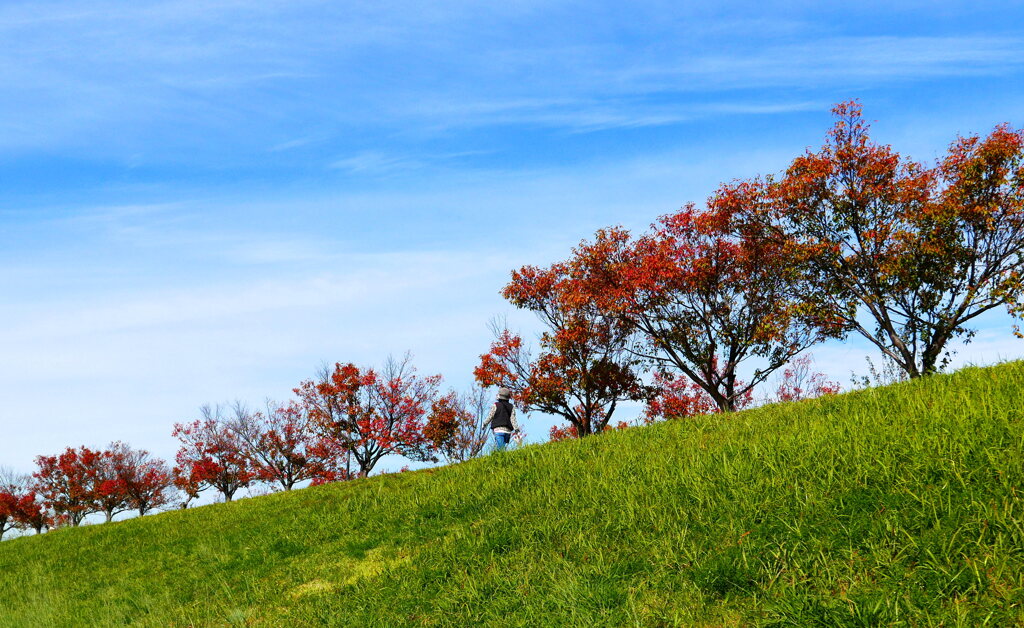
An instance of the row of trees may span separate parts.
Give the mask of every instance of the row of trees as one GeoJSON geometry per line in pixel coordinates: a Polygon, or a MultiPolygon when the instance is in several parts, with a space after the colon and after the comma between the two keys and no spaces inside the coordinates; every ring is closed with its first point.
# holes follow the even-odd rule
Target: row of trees
{"type": "MultiPolygon", "coordinates": [[[[230,406],[202,406],[199,420],[175,425],[173,434],[181,443],[173,466],[143,450],[116,441],[103,450],[70,447],[58,455],[36,457],[36,470],[30,478],[7,471],[0,473],[0,539],[12,528],[42,532],[52,526],[79,526],[89,515],[102,513],[107,523],[119,514],[134,510],[140,517],[160,508],[185,508],[205,490],[211,490],[227,503],[241,490],[258,484],[285,492],[305,483],[316,485],[370,475],[384,455],[396,455],[418,461],[462,462],[482,453],[490,433],[485,421],[492,400],[486,389],[477,385],[464,395],[451,391],[441,394],[439,376],[418,377],[408,355],[400,360],[389,359],[381,370],[361,369],[352,364],[336,364],[294,388],[295,398],[285,403],[266,402],[265,408],[254,412],[238,401],[230,406]]],[[[706,413],[716,410],[699,389],[681,379],[669,380],[658,374],[649,388],[658,392],[650,397],[642,422],[706,413]]],[[[779,384],[776,399],[793,400],[837,391],[838,385],[827,383],[823,389],[819,374],[810,374],[809,356],[800,357],[779,384]]],[[[572,425],[551,430],[552,441],[580,436],[572,425]]]]}
{"type": "Polygon", "coordinates": [[[86,447],[68,448],[61,454],[36,458],[37,471],[30,477],[22,476],[7,470],[0,472],[0,538],[12,528],[33,529],[38,533],[55,525],[79,525],[86,515],[102,512],[108,521],[121,512],[136,510],[141,516],[170,502],[171,472],[163,461],[152,457],[147,451],[134,449],[121,442],[114,442],[106,450],[95,451],[86,447]]]}
{"type": "Polygon", "coordinates": [[[502,293],[514,306],[536,312],[544,326],[536,350],[499,320],[491,324],[495,340],[474,371],[478,386],[464,394],[442,390],[440,375],[419,376],[408,357],[387,360],[380,370],[339,363],[298,384],[294,399],[253,412],[241,404],[202,408],[199,420],[175,425],[173,434],[182,443],[172,466],[119,442],[101,451],[69,448],[59,456],[39,456],[33,478],[0,478],[0,536],[12,526],[42,530],[51,525],[77,525],[90,513],[104,513],[107,521],[120,512],[186,505],[208,489],[230,502],[238,490],[260,483],[280,490],[368,476],[386,455],[417,461],[463,461],[481,453],[488,438],[489,386],[508,386],[523,413],[538,411],[564,418],[565,425],[551,429],[551,439],[583,437],[628,424],[612,417],[623,402],[645,402],[641,422],[742,409],[754,403],[754,390],[781,373],[772,401],[790,401],[838,392],[838,385],[813,372],[806,350],[817,343],[859,333],[908,378],[927,376],[944,367],[951,339],[972,336],[968,322],[999,306],[1018,318],[1023,314],[1024,132],[1000,124],[988,137],[959,137],[935,166],[927,167],[872,141],[856,102],[835,106],[836,122],[822,148],[797,157],[783,174],[724,184],[701,209],[691,204],[661,219],[637,236],[620,227],[604,228],[572,250],[569,258],[545,268],[527,266],[515,271],[502,293]]]}
{"type": "Polygon", "coordinates": [[[462,461],[480,454],[486,442],[487,430],[483,423],[487,408],[486,392],[478,387],[465,394],[440,390],[441,375],[419,376],[408,354],[402,359],[389,358],[380,371],[370,368],[362,369],[350,363],[322,369],[316,378],[304,381],[294,389],[295,399],[285,404],[268,403],[265,411],[253,412],[237,403],[225,417],[221,408],[203,407],[201,420],[175,426],[174,435],[182,442],[174,470],[177,486],[189,500],[210,487],[229,502],[237,490],[259,481],[287,491],[304,482],[318,484],[368,476],[384,456],[395,455],[419,462],[462,461]]]}
{"type": "Polygon", "coordinates": [[[467,393],[440,390],[441,376],[419,376],[408,355],[400,359],[388,359],[380,370],[339,363],[295,387],[295,398],[285,403],[267,402],[264,410],[252,411],[239,401],[229,407],[203,406],[198,421],[176,424],[173,433],[180,443],[174,466],[119,441],[102,450],[69,447],[60,455],[36,457],[36,471],[28,478],[5,471],[0,478],[0,538],[11,528],[42,530],[55,526],[77,526],[90,514],[102,513],[107,521],[129,509],[141,516],[161,507],[186,507],[205,490],[213,490],[225,501],[231,501],[238,490],[259,484],[286,491],[304,483],[319,484],[368,476],[384,456],[396,455],[417,461],[464,461],[483,452],[489,432],[483,422],[490,404],[485,390],[476,386],[467,393]]]}
{"type": "Polygon", "coordinates": [[[653,400],[655,412],[732,411],[750,403],[754,389],[806,349],[825,340],[860,334],[911,379],[932,374],[946,366],[950,341],[974,335],[968,324],[982,314],[1001,306],[1018,319],[1024,312],[1024,132],[1000,124],[987,136],[959,137],[935,165],[928,167],[872,141],[858,103],[849,101],[833,108],[836,121],[824,145],[796,158],[784,173],[723,184],[701,209],[692,204],[658,220],[647,232],[635,236],[621,227],[604,228],[572,250],[569,258],[545,268],[527,266],[515,271],[502,294],[515,306],[535,312],[546,326],[535,354],[519,334],[495,324],[495,341],[476,369],[476,379],[484,385],[507,385],[525,407],[562,416],[567,422],[561,433],[584,436],[606,430],[619,403],[629,400],[653,400]],[[655,371],[653,387],[644,373],[655,371]]]}

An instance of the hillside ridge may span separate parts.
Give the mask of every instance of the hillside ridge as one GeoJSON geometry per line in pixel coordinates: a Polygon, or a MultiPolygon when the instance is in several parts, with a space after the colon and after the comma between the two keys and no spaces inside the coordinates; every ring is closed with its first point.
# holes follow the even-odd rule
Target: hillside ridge
{"type": "Polygon", "coordinates": [[[1024,530],[1021,521],[1024,439],[1020,391],[1024,389],[1024,362],[1012,362],[809,401],[663,423],[571,441],[532,446],[456,465],[311,488],[7,541],[0,544],[0,626],[238,626],[563,625],[577,626],[800,625],[1011,625],[1024,623],[1024,530]]]}

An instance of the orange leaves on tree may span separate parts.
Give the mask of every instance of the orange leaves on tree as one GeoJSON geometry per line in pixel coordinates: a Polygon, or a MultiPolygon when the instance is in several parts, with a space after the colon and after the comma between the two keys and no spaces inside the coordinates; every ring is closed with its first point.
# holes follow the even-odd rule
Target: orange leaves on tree
{"type": "Polygon", "coordinates": [[[434,449],[442,455],[449,463],[465,461],[482,453],[490,434],[489,426],[485,421],[492,403],[484,387],[475,386],[469,392],[462,394],[451,391],[434,402],[423,434],[431,443],[434,449]]]}
{"type": "Polygon", "coordinates": [[[804,307],[839,332],[857,331],[912,377],[936,372],[949,360],[946,348],[952,338],[974,334],[965,324],[988,310],[1004,306],[1015,317],[1024,314],[1021,304],[1024,239],[1024,132],[1002,124],[986,137],[970,136],[957,139],[933,168],[905,158],[890,147],[873,142],[857,102],[845,102],[833,108],[836,121],[823,147],[796,158],[781,178],[768,184],[770,202],[758,208],[746,208],[735,216],[738,229],[791,250],[791,266],[808,278],[802,296],[804,307]]]}
{"type": "Polygon", "coordinates": [[[567,420],[578,435],[584,436],[604,430],[619,401],[644,399],[648,392],[636,373],[637,359],[627,350],[632,335],[618,320],[606,316],[586,294],[580,292],[571,267],[565,264],[556,264],[546,269],[528,266],[512,273],[512,280],[503,290],[503,295],[515,306],[535,312],[546,328],[539,338],[539,351],[536,356],[524,345],[522,337],[494,324],[495,340],[474,371],[476,379],[483,386],[507,386],[525,412],[536,410],[560,416],[567,420]]]}
{"type": "Polygon", "coordinates": [[[691,204],[653,224],[650,232],[635,238],[619,228],[597,231],[594,241],[582,243],[564,265],[580,301],[597,310],[600,317],[631,338],[625,345],[637,357],[663,371],[675,371],[695,382],[723,411],[735,410],[768,375],[802,350],[825,337],[820,324],[794,297],[800,277],[789,270],[788,246],[732,231],[733,214],[768,204],[765,185],[759,182],[743,182],[723,187],[709,200],[707,209],[701,211],[691,204]],[[738,379],[740,366],[752,358],[761,358],[764,365],[751,373],[745,384],[738,379]]]}

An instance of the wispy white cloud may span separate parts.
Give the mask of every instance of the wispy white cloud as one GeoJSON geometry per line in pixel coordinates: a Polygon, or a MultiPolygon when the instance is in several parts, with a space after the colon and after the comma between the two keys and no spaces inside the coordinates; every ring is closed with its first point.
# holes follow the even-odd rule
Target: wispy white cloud
{"type": "MultiPolygon", "coordinates": [[[[10,5],[0,8],[0,29],[6,41],[0,59],[0,150],[15,151],[60,147],[102,155],[144,154],[144,162],[172,159],[223,159],[231,146],[250,154],[278,153],[310,143],[298,138],[327,137],[336,145],[349,131],[370,126],[404,134],[431,132],[439,134],[496,125],[530,125],[578,132],[666,125],[723,115],[766,115],[804,110],[799,105],[833,97],[833,88],[874,86],[947,77],[1017,74],[1024,62],[1024,37],[1010,34],[849,35],[810,21],[770,19],[771,7],[706,10],[645,3],[634,10],[651,20],[630,21],[617,39],[622,15],[606,6],[584,11],[571,3],[510,3],[501,8],[458,2],[430,3],[387,2],[358,7],[306,0],[299,2],[144,3],[129,8],[115,3],[10,5]],[[551,25],[574,15],[602,38],[569,29],[556,37],[551,25]],[[163,155],[148,153],[154,140],[166,144],[163,155]],[[736,96],[737,90],[777,90],[768,94],[736,96]],[[800,89],[799,98],[779,95],[784,89],[800,89]]],[[[339,161],[342,168],[396,168],[402,163],[373,161],[375,149],[352,147],[339,161]]]]}
{"type": "Polygon", "coordinates": [[[330,164],[330,168],[342,170],[352,173],[383,173],[398,170],[405,170],[418,168],[422,166],[422,162],[411,158],[386,155],[377,151],[359,153],[359,154],[336,160],[330,164]]]}
{"type": "Polygon", "coordinates": [[[574,133],[584,133],[612,129],[622,129],[661,126],[694,121],[727,115],[770,115],[825,109],[829,103],[810,101],[759,103],[732,103],[726,102],[695,105],[657,105],[639,104],[632,100],[618,101],[614,98],[600,99],[595,98],[573,103],[552,103],[545,105],[499,108],[480,107],[481,114],[475,119],[466,115],[458,116],[456,124],[463,126],[471,125],[516,124],[538,125],[564,129],[574,133]]]}
{"type": "Polygon", "coordinates": [[[382,175],[405,171],[422,169],[428,167],[447,167],[467,158],[491,153],[492,151],[477,150],[429,154],[410,154],[406,155],[390,154],[379,151],[367,151],[336,160],[329,164],[329,168],[344,171],[350,174],[363,175],[382,175]]]}

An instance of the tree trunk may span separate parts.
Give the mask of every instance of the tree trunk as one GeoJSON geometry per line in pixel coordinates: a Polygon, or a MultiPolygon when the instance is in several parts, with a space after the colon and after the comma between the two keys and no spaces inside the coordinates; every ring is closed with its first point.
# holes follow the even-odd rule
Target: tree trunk
{"type": "Polygon", "coordinates": [[[718,406],[720,411],[723,413],[729,413],[735,410],[735,406],[734,401],[728,396],[721,393],[717,390],[713,392],[705,388],[705,391],[709,393],[713,400],[718,406]]]}
{"type": "Polygon", "coordinates": [[[930,375],[937,372],[936,365],[946,342],[946,334],[940,330],[932,339],[928,346],[924,350],[922,358],[922,375],[930,375]]]}

